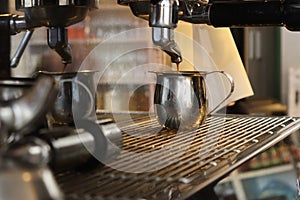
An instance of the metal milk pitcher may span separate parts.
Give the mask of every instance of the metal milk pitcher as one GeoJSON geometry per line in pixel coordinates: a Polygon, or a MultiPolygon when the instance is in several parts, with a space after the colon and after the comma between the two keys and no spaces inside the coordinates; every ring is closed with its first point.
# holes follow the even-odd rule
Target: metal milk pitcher
{"type": "Polygon", "coordinates": [[[55,100],[54,105],[50,110],[48,117],[48,126],[65,125],[74,125],[74,118],[90,119],[94,116],[96,109],[97,105],[97,85],[95,77],[98,72],[94,71],[90,71],[70,72],[66,73],[54,72],[50,72],[40,71],[39,74],[44,74],[53,77],[58,85],[59,92],[55,100]]]}
{"type": "Polygon", "coordinates": [[[201,125],[205,120],[208,115],[218,109],[231,95],[234,89],[234,83],[232,77],[224,71],[211,71],[213,72],[197,71],[171,71],[169,72],[155,72],[157,79],[154,97],[154,103],[157,116],[159,122],[163,127],[172,129],[187,128],[195,127],[201,125]],[[208,112],[208,105],[209,101],[207,97],[206,78],[209,75],[217,73],[224,75],[230,84],[230,90],[226,97],[212,110],[208,112]]]}

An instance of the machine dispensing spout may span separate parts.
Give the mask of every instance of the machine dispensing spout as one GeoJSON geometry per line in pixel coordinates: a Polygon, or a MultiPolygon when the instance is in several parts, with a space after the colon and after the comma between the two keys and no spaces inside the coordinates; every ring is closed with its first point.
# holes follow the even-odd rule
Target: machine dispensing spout
{"type": "Polygon", "coordinates": [[[60,27],[50,27],[47,32],[48,42],[48,46],[52,49],[53,49],[61,56],[63,65],[64,64],[68,64],[72,63],[72,57],[70,45],[68,43],[68,32],[66,28],[60,27]]]}
{"type": "Polygon", "coordinates": [[[174,34],[173,29],[166,28],[162,28],[152,27],[152,40],[155,45],[157,45],[165,52],[171,57],[171,62],[176,63],[180,63],[182,62],[182,58],[180,50],[174,39],[174,34]]]}

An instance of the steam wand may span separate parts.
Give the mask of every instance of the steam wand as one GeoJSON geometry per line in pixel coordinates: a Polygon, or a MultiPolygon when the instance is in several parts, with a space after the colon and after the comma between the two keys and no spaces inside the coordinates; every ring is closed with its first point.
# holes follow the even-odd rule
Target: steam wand
{"type": "Polygon", "coordinates": [[[11,60],[10,65],[11,68],[16,68],[18,65],[23,54],[28,43],[32,36],[34,30],[29,30],[31,31],[26,31],[26,32],[16,52],[15,53],[15,54],[11,60]]]}

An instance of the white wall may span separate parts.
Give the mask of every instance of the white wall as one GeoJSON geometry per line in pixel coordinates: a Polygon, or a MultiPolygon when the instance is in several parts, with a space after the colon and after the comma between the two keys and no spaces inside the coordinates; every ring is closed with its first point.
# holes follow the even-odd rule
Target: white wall
{"type": "Polygon", "coordinates": [[[281,57],[282,55],[281,62],[282,69],[281,78],[281,83],[282,87],[281,90],[281,94],[282,102],[287,105],[288,99],[288,72],[291,67],[300,69],[300,32],[291,32],[284,28],[282,28],[281,33],[281,57]]]}

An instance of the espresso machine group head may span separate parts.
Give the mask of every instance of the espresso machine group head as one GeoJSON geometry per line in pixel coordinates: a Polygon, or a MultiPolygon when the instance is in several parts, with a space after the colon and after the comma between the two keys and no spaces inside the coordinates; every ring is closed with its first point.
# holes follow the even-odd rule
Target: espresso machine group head
{"type": "Polygon", "coordinates": [[[154,44],[158,46],[171,57],[171,61],[174,63],[178,63],[182,62],[181,53],[174,39],[174,30],[177,26],[178,20],[178,16],[179,0],[152,0],[148,1],[130,0],[119,0],[118,3],[122,5],[129,5],[134,15],[149,20],[149,26],[152,27],[152,40],[154,44]]]}
{"type": "MultiPolygon", "coordinates": [[[[300,30],[300,22],[298,19],[300,15],[300,2],[297,0],[245,1],[225,0],[117,0],[120,5],[128,5],[134,15],[149,21],[149,26],[152,27],[152,39],[154,44],[158,46],[170,56],[173,63],[181,63],[182,57],[179,48],[174,39],[174,30],[177,26],[178,21],[180,20],[196,24],[207,24],[216,27],[225,27],[266,26],[285,26],[291,30],[300,30]]],[[[49,47],[55,50],[62,58],[62,62],[67,64],[72,62],[71,50],[68,43],[67,27],[83,20],[90,9],[98,8],[99,0],[16,0],[16,9],[24,12],[24,16],[10,15],[9,24],[9,30],[10,34],[15,34],[21,31],[33,29],[37,27],[44,26],[48,27],[48,31],[47,38],[49,47]]],[[[3,15],[0,19],[7,18],[3,15]]]]}
{"type": "Polygon", "coordinates": [[[158,45],[167,53],[171,56],[172,62],[178,63],[182,60],[179,49],[176,44],[173,37],[173,29],[176,27],[178,20],[189,22],[195,24],[207,24],[216,27],[235,27],[258,26],[284,26],[288,29],[294,31],[300,30],[300,1],[296,0],[269,0],[265,1],[257,0],[250,1],[244,0],[239,1],[233,0],[118,0],[119,5],[128,5],[135,16],[145,19],[149,21],[149,26],[153,27],[153,42],[158,45]]]}
{"type": "Polygon", "coordinates": [[[48,27],[48,32],[47,36],[48,42],[49,47],[55,50],[62,58],[62,62],[66,64],[71,63],[72,59],[71,50],[68,43],[68,35],[66,27],[72,25],[81,21],[85,18],[87,14],[89,9],[97,8],[98,4],[97,0],[40,0],[36,1],[28,0],[16,0],[16,9],[24,12],[25,14],[24,20],[16,20],[15,26],[18,30],[19,27],[25,29],[37,27],[44,26],[48,27]]]}
{"type": "Polygon", "coordinates": [[[130,6],[132,13],[136,16],[150,21],[150,26],[159,26],[172,28],[177,23],[177,19],[195,24],[207,24],[216,27],[234,27],[257,26],[284,26],[290,30],[295,31],[300,30],[300,21],[298,20],[300,15],[300,2],[297,0],[266,0],[268,1],[256,0],[251,1],[243,0],[238,1],[234,0],[160,0],[159,2],[152,0],[118,0],[119,5],[126,5],[130,6]],[[163,22],[168,21],[163,19],[167,19],[172,17],[173,21],[169,23],[167,27],[163,22]]]}

